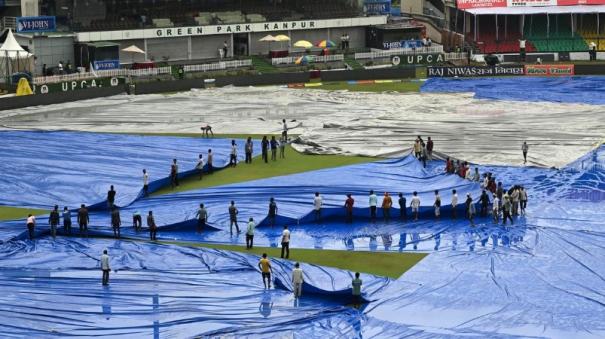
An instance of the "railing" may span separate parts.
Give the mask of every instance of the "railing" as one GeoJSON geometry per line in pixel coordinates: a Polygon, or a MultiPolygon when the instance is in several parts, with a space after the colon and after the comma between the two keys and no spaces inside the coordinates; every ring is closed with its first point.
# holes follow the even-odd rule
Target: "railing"
{"type": "MultiPolygon", "coordinates": [[[[172,69],[169,65],[164,67],[141,69],[124,69],[104,70],[49,76],[41,76],[33,78],[33,84],[37,84],[53,83],[82,80],[101,77],[133,77],[152,76],[166,74],[171,74],[172,69]]],[[[252,66],[252,59],[238,60],[220,62],[207,64],[189,65],[185,65],[183,68],[185,72],[204,72],[252,66]]]]}
{"type": "Polygon", "coordinates": [[[443,46],[439,45],[435,46],[416,48],[402,48],[398,49],[382,50],[374,51],[366,53],[355,53],[355,60],[363,59],[367,59],[386,58],[397,55],[405,55],[424,54],[439,53],[443,53],[443,46]]]}
{"type": "Polygon", "coordinates": [[[449,53],[444,53],[445,62],[446,61],[465,60],[467,60],[468,56],[468,54],[463,52],[459,53],[453,52],[449,53]]]}
{"type": "Polygon", "coordinates": [[[210,71],[223,70],[231,68],[235,68],[246,67],[252,66],[252,59],[247,59],[245,60],[237,60],[221,62],[208,64],[188,65],[184,65],[184,72],[205,72],[210,71]]]}
{"type": "Polygon", "coordinates": [[[12,17],[4,16],[6,17],[2,17],[2,19],[0,22],[1,27],[0,28],[1,29],[3,30],[9,28],[13,30],[16,30],[16,17],[12,17]]]}
{"type": "MultiPolygon", "coordinates": [[[[338,55],[315,56],[305,56],[308,58],[306,62],[310,63],[326,62],[343,61],[344,59],[344,54],[336,54],[338,55]]],[[[281,58],[271,58],[271,62],[273,66],[279,65],[283,65],[294,64],[300,57],[285,57],[281,58]]]]}
{"type": "Polygon", "coordinates": [[[135,70],[127,69],[103,70],[87,72],[48,76],[33,77],[33,83],[37,85],[40,84],[82,80],[101,77],[121,77],[132,76],[136,77],[145,76],[151,76],[163,74],[171,74],[171,66],[146,69],[133,69],[135,70]]]}
{"type": "MultiPolygon", "coordinates": [[[[527,39],[526,48],[526,52],[542,52],[546,53],[561,52],[587,52],[589,48],[589,42],[595,42],[598,51],[605,51],[605,37],[586,37],[582,38],[578,37],[574,38],[555,37],[547,39],[527,39]]],[[[482,41],[481,40],[475,43],[482,53],[519,53],[519,43],[517,39],[504,39],[501,35],[500,40],[482,41]]]]}

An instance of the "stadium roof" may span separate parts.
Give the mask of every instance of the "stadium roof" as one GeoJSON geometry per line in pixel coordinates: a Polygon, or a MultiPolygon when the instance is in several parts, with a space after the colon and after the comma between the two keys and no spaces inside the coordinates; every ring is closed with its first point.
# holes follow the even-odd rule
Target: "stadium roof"
{"type": "Polygon", "coordinates": [[[586,13],[584,14],[593,13],[605,13],[605,5],[577,5],[575,6],[554,6],[532,7],[503,7],[481,8],[473,8],[464,10],[467,12],[474,15],[521,15],[544,14],[567,14],[586,13]]]}

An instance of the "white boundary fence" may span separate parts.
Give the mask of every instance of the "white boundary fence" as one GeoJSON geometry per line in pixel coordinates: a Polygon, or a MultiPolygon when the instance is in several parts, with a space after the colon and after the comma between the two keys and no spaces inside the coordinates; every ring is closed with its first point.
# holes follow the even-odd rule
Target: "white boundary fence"
{"type": "MultiPolygon", "coordinates": [[[[37,85],[42,84],[81,80],[102,77],[129,77],[152,76],[171,73],[171,67],[169,66],[145,69],[137,69],[133,70],[129,69],[100,70],[92,72],[75,73],[69,74],[49,76],[33,77],[33,83],[37,85]]],[[[245,60],[237,60],[220,62],[207,64],[187,65],[184,66],[184,72],[201,72],[223,70],[231,68],[248,67],[252,65],[252,59],[247,59],[245,60]]]]}
{"type": "Polygon", "coordinates": [[[141,76],[148,76],[164,74],[171,74],[171,66],[146,69],[137,69],[133,70],[129,69],[100,70],[92,72],[75,73],[69,74],[49,76],[33,77],[33,83],[36,84],[55,83],[68,81],[81,80],[102,77],[119,77],[132,76],[136,77],[141,76]]]}
{"type": "Polygon", "coordinates": [[[417,48],[404,48],[385,50],[379,50],[370,52],[362,53],[355,53],[355,60],[363,59],[367,59],[386,58],[397,55],[423,54],[439,53],[443,53],[443,46],[438,45],[438,46],[425,47],[417,48]]]}
{"type": "MultiPolygon", "coordinates": [[[[340,54],[336,55],[316,56],[307,56],[309,59],[309,63],[327,62],[338,61],[344,61],[344,55],[340,54]]],[[[279,65],[283,65],[294,64],[296,60],[301,57],[283,57],[281,58],[272,58],[271,61],[273,66],[279,65]]]]}
{"type": "Polygon", "coordinates": [[[233,68],[248,67],[252,65],[252,59],[247,59],[245,60],[239,60],[227,61],[215,63],[206,64],[188,65],[184,66],[184,72],[202,72],[219,70],[223,70],[233,68]]]}

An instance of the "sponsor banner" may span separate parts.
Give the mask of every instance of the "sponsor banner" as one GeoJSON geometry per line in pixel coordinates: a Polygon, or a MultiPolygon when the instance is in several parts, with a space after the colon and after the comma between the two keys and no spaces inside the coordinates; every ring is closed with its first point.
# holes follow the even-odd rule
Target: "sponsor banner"
{"type": "Polygon", "coordinates": [[[524,75],[524,67],[520,65],[507,65],[505,66],[445,66],[441,67],[437,66],[433,66],[427,67],[427,71],[428,77],[469,77],[492,76],[524,75]]]}
{"type": "Polygon", "coordinates": [[[507,0],[457,0],[457,7],[460,9],[480,8],[503,7],[507,7],[507,0]]]}
{"type": "Polygon", "coordinates": [[[106,60],[102,61],[95,61],[93,62],[93,66],[94,70],[104,70],[119,69],[120,67],[120,61],[118,60],[106,60]]]}
{"type": "Polygon", "coordinates": [[[395,56],[391,57],[392,64],[396,66],[401,65],[427,64],[436,64],[445,62],[445,58],[444,54],[436,53],[429,54],[421,54],[407,55],[395,56]]]}
{"type": "Polygon", "coordinates": [[[562,6],[573,5],[603,5],[605,4],[605,0],[557,0],[558,5],[562,6]]]}
{"type": "Polygon", "coordinates": [[[557,6],[557,0],[507,0],[507,6],[510,7],[528,7],[549,6],[557,6]]]}
{"type": "Polygon", "coordinates": [[[531,76],[569,76],[574,75],[574,64],[566,64],[564,65],[525,65],[525,74],[531,76]]]}
{"type": "Polygon", "coordinates": [[[56,21],[54,16],[40,16],[36,17],[20,17],[16,18],[17,32],[24,33],[47,32],[52,32],[56,31],[56,21]]]}
{"type": "Polygon", "coordinates": [[[67,81],[58,83],[53,83],[38,85],[34,85],[33,90],[34,94],[44,94],[62,92],[67,92],[86,89],[90,88],[105,87],[113,87],[125,84],[125,78],[111,77],[113,78],[97,78],[82,80],[67,81]]]}
{"type": "Polygon", "coordinates": [[[457,0],[457,7],[460,9],[483,8],[500,7],[528,7],[551,6],[589,5],[605,5],[605,0],[457,0]]]}
{"type": "Polygon", "coordinates": [[[390,49],[409,48],[419,48],[423,47],[422,41],[420,40],[400,40],[402,41],[383,42],[383,49],[390,49]]]}
{"type": "Polygon", "coordinates": [[[391,0],[365,0],[364,3],[364,13],[372,15],[389,15],[391,11],[391,0]]]}

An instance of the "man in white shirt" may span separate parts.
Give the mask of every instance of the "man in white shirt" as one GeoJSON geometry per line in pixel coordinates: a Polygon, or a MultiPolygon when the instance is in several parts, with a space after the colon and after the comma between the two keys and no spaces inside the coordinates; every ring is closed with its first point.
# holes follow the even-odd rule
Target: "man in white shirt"
{"type": "Polygon", "coordinates": [[[369,196],[370,216],[372,221],[374,221],[376,218],[377,202],[377,197],[373,190],[371,190],[369,196]]]}
{"type": "Polygon", "coordinates": [[[527,155],[529,147],[526,141],[525,140],[522,146],[522,150],[524,159],[524,164],[528,163],[527,162],[527,155]]]}
{"type": "Polygon", "coordinates": [[[29,239],[32,240],[34,239],[34,231],[36,220],[35,216],[29,213],[26,223],[28,229],[29,239]]]}
{"type": "Polygon", "coordinates": [[[499,215],[500,211],[499,210],[500,200],[496,194],[494,194],[493,197],[493,208],[492,206],[493,220],[497,223],[499,223],[499,215]]]}
{"type": "Polygon", "coordinates": [[[319,221],[321,217],[321,213],[322,203],[323,203],[322,198],[319,193],[320,192],[316,192],[315,195],[313,203],[314,207],[315,217],[315,221],[317,222],[319,221]]]}
{"type": "Polygon", "coordinates": [[[201,180],[203,175],[204,162],[202,153],[201,155],[200,153],[198,159],[196,166],[196,170],[198,171],[199,176],[199,180],[201,180]]]}
{"type": "Polygon", "coordinates": [[[415,220],[416,222],[418,219],[419,210],[420,204],[420,200],[418,196],[416,191],[414,191],[413,194],[410,205],[412,209],[412,213],[414,214],[415,220]]]}
{"type": "Polygon", "coordinates": [[[143,182],[144,180],[143,192],[145,197],[148,196],[149,192],[148,191],[149,175],[145,168],[144,170],[143,168],[143,182]]]}
{"type": "Polygon", "coordinates": [[[451,205],[452,207],[452,218],[456,220],[457,214],[458,196],[456,191],[455,189],[453,190],[452,191],[451,205]]]}
{"type": "Polygon", "coordinates": [[[207,165],[208,173],[211,174],[213,170],[213,154],[211,149],[208,150],[207,161],[207,165]]]}
{"type": "Polygon", "coordinates": [[[294,296],[295,298],[299,298],[301,296],[302,290],[302,285],[304,281],[303,272],[301,268],[300,269],[300,265],[297,261],[297,263],[295,263],[295,267],[292,273],[292,280],[294,296]]]}
{"type": "Polygon", "coordinates": [[[282,247],[281,254],[281,258],[284,258],[284,253],[287,260],[289,257],[289,249],[290,235],[290,231],[288,230],[288,226],[284,226],[284,229],[282,233],[281,243],[282,247]]]}
{"type": "Polygon", "coordinates": [[[593,41],[591,41],[589,45],[589,56],[590,61],[592,61],[596,60],[597,46],[595,42],[593,41]]]}
{"type": "Polygon", "coordinates": [[[520,58],[522,62],[525,62],[526,56],[526,40],[523,38],[522,37],[519,41],[520,58]]]}
{"type": "Polygon", "coordinates": [[[435,190],[435,200],[434,204],[435,214],[436,219],[439,219],[440,217],[441,198],[438,190],[435,190]]]}
{"type": "Polygon", "coordinates": [[[105,249],[100,259],[102,272],[103,272],[102,277],[102,285],[108,285],[110,268],[109,263],[109,258],[107,249],[105,249]]]}
{"type": "Polygon", "coordinates": [[[234,139],[233,141],[232,139],[231,146],[230,160],[229,164],[231,167],[235,167],[237,163],[237,147],[234,139]]]}
{"type": "Polygon", "coordinates": [[[288,127],[285,119],[282,119],[282,133],[286,140],[287,142],[287,139],[288,127]]]}
{"type": "Polygon", "coordinates": [[[252,249],[253,247],[253,242],[255,227],[256,226],[252,217],[250,217],[249,220],[246,233],[246,248],[248,249],[252,249]]]}

